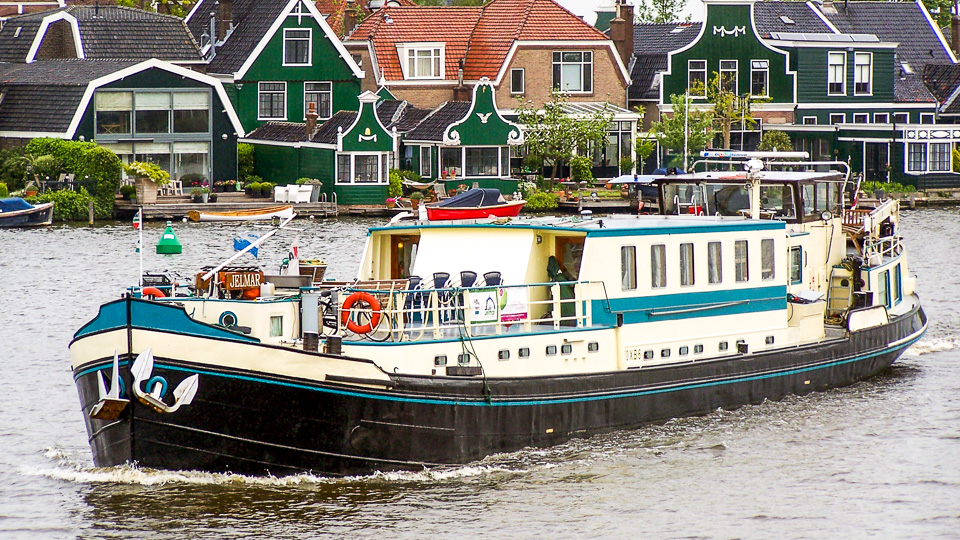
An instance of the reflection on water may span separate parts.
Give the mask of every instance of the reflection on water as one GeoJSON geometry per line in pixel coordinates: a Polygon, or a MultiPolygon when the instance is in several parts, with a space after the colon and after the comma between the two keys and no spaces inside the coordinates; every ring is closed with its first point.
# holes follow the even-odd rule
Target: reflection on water
{"type": "MultiPolygon", "coordinates": [[[[498,455],[465,466],[334,479],[304,474],[281,478],[141,469],[135,466],[93,468],[66,349],[73,332],[137,278],[136,235],[127,223],[0,232],[0,359],[4,366],[0,407],[0,538],[242,538],[388,537],[392,538],[631,537],[642,531],[649,537],[822,538],[827,530],[834,537],[954,537],[956,532],[956,508],[960,508],[960,470],[951,456],[960,455],[960,370],[957,255],[952,245],[960,232],[956,209],[912,211],[903,216],[905,240],[931,322],[929,333],[885,374],[844,389],[671,421],[551,447],[498,455]]],[[[231,236],[245,227],[211,224],[174,224],[185,250],[181,256],[158,256],[151,249],[164,224],[147,224],[144,259],[147,270],[173,270],[185,276],[232,254],[231,236]]],[[[345,279],[354,276],[368,227],[383,220],[297,221],[301,256],[328,260],[330,277],[345,279]]],[[[297,233],[292,231],[263,254],[260,263],[275,271],[297,233]]]]}

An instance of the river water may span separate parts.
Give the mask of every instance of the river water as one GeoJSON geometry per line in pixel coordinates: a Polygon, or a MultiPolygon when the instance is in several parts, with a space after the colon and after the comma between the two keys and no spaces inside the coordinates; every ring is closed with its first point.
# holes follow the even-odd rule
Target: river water
{"type": "MultiPolygon", "coordinates": [[[[448,469],[333,479],[302,475],[277,479],[129,468],[94,469],[69,365],[68,343],[74,331],[95,315],[99,304],[120,294],[137,276],[136,234],[128,222],[0,232],[0,538],[377,538],[631,538],[960,538],[960,336],[960,249],[960,210],[951,208],[913,210],[903,214],[903,232],[930,325],[927,335],[883,375],[848,388],[658,424],[639,430],[599,436],[544,450],[526,450],[448,469]]],[[[184,254],[166,257],[152,252],[164,224],[146,224],[144,262],[146,270],[172,270],[191,277],[199,267],[230,256],[236,226],[175,223],[184,254]]],[[[329,276],[344,279],[354,276],[368,226],[381,224],[379,219],[299,220],[301,255],[330,261],[329,276]]],[[[287,249],[269,248],[260,257],[266,269],[275,270],[287,249]]],[[[289,232],[272,246],[284,246],[298,233],[289,232]]]]}

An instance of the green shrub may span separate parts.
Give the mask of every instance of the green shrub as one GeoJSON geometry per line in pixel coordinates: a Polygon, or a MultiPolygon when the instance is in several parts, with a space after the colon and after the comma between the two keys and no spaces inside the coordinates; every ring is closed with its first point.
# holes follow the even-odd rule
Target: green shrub
{"type": "Polygon", "coordinates": [[[780,151],[792,151],[793,149],[792,143],[789,135],[785,132],[774,130],[763,132],[761,140],[758,146],[758,150],[763,151],[771,151],[775,150],[780,151]]]}
{"type": "Polygon", "coordinates": [[[412,200],[420,200],[424,198],[424,196],[422,192],[418,191],[414,191],[410,196],[409,198],[412,200]]]}
{"type": "Polygon", "coordinates": [[[120,187],[120,192],[124,199],[129,200],[134,196],[136,190],[134,186],[128,184],[120,187]]]}
{"type": "Polygon", "coordinates": [[[103,219],[112,217],[115,195],[119,187],[122,164],[120,160],[113,152],[94,143],[50,138],[38,138],[30,141],[26,148],[27,156],[42,156],[33,160],[38,160],[47,155],[53,156],[61,166],[58,172],[71,172],[75,174],[75,181],[90,181],[90,194],[95,200],[95,217],[103,219]]]}
{"type": "Polygon", "coordinates": [[[248,178],[254,174],[254,166],[255,148],[253,145],[245,143],[241,143],[237,145],[238,171],[238,179],[243,182],[246,182],[248,178]]]}
{"type": "Polygon", "coordinates": [[[402,187],[402,179],[401,171],[392,168],[389,172],[389,181],[388,196],[392,198],[402,196],[403,192],[402,187]]]}
{"type": "Polygon", "coordinates": [[[314,178],[302,177],[298,179],[294,182],[298,185],[318,185],[322,186],[323,184],[321,180],[314,178]]]}
{"type": "Polygon", "coordinates": [[[414,171],[410,170],[400,170],[399,173],[402,179],[408,180],[416,182],[421,182],[422,176],[414,171]]]}
{"type": "Polygon", "coordinates": [[[952,151],[952,172],[960,172],[960,149],[954,148],[952,151]]]}
{"type": "Polygon", "coordinates": [[[916,190],[915,186],[901,184],[896,182],[888,182],[866,181],[861,184],[860,190],[867,193],[871,193],[879,189],[883,190],[887,193],[897,193],[912,192],[916,190]]]}
{"type": "Polygon", "coordinates": [[[48,191],[34,198],[39,203],[54,202],[54,219],[60,221],[84,221],[88,219],[89,215],[88,206],[92,198],[85,188],[81,188],[79,192],[68,190],[48,191]]]}
{"type": "Polygon", "coordinates": [[[9,192],[6,183],[0,182],[0,198],[5,198],[9,196],[9,192]]]}
{"type": "Polygon", "coordinates": [[[249,175],[244,182],[244,186],[247,187],[253,184],[258,184],[263,181],[262,177],[255,175],[249,175]]]}
{"type": "Polygon", "coordinates": [[[559,197],[553,193],[541,192],[537,192],[530,195],[523,210],[535,211],[539,211],[556,209],[558,207],[559,197]]]}
{"type": "Polygon", "coordinates": [[[583,156],[576,156],[570,159],[571,180],[578,182],[583,181],[588,181],[593,179],[592,170],[592,162],[590,158],[583,156]]]}

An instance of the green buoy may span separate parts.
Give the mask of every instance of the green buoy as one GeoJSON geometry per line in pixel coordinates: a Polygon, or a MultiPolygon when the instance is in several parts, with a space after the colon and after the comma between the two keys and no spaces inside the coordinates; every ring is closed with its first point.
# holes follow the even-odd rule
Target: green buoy
{"type": "Polygon", "coordinates": [[[182,253],[182,246],[173,229],[170,221],[167,221],[165,229],[160,239],[156,245],[156,253],[161,254],[178,254],[182,253]]]}

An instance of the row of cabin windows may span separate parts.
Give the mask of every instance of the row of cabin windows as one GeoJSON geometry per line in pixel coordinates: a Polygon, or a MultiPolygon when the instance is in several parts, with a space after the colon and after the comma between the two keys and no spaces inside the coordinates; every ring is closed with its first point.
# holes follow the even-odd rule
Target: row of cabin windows
{"type": "MultiPolygon", "coordinates": [[[[660,349],[660,358],[669,358],[672,354],[672,349],[668,347],[660,349]]],[[[643,360],[652,360],[655,356],[655,350],[649,349],[644,351],[643,356],[643,360]]],[[[729,350],[729,341],[722,341],[718,343],[718,352],[724,352],[729,350]]],[[[686,356],[690,354],[690,347],[685,345],[678,348],[678,352],[679,356],[686,356]]],[[[693,354],[702,354],[705,347],[701,344],[696,344],[693,348],[693,354]]],[[[765,341],[767,345],[773,344],[775,340],[774,336],[766,336],[765,341]]],[[[738,347],[745,347],[745,340],[737,340],[738,347]]]]}
{"type": "MultiPolygon", "coordinates": [[[[650,247],[651,289],[668,287],[667,247],[663,244],[655,244],[650,247]]],[[[637,269],[636,246],[621,246],[621,280],[622,290],[637,290],[637,269]]],[[[679,281],[681,286],[695,286],[695,252],[693,243],[681,243],[679,247],[679,281]]],[[[719,284],[723,282],[722,243],[717,241],[707,243],[707,275],[709,284],[719,284]]],[[[739,282],[749,281],[750,271],[748,240],[735,240],[734,245],[734,281],[739,282]]],[[[775,280],[774,239],[761,239],[760,274],[762,280],[775,280]]]]}
{"type": "MultiPolygon", "coordinates": [[[[470,353],[458,354],[457,360],[460,365],[465,365],[470,363],[471,357],[470,353]]],[[[502,361],[510,360],[511,354],[509,349],[498,350],[498,359],[502,361]]],[[[443,366],[447,365],[447,355],[435,355],[435,366],[443,366]]],[[[518,357],[522,359],[530,357],[530,347],[523,347],[518,350],[518,357]]],[[[557,353],[557,345],[548,345],[545,349],[545,356],[555,356],[557,353]]],[[[572,354],[572,344],[566,343],[561,345],[560,350],[562,354],[567,355],[572,354]]],[[[591,353],[599,351],[599,342],[589,342],[586,349],[591,353]]]]}

